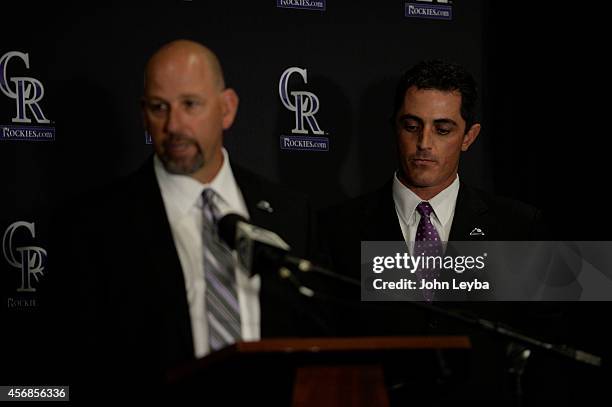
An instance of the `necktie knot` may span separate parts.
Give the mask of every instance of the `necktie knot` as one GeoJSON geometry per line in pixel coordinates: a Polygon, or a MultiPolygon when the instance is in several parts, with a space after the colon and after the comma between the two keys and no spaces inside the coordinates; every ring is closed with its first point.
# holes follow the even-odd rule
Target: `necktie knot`
{"type": "Polygon", "coordinates": [[[203,204],[204,206],[208,205],[212,205],[212,201],[216,192],[213,189],[209,188],[205,188],[202,192],[203,204]]]}
{"type": "Polygon", "coordinates": [[[434,211],[432,207],[429,202],[428,202],[422,201],[424,202],[419,203],[416,209],[418,209],[417,210],[421,216],[429,218],[430,216],[434,211]]]}
{"type": "Polygon", "coordinates": [[[210,188],[206,188],[202,193],[202,209],[204,214],[205,220],[211,227],[215,226],[218,221],[220,217],[220,213],[218,208],[214,201],[216,194],[214,190],[210,188]]]}

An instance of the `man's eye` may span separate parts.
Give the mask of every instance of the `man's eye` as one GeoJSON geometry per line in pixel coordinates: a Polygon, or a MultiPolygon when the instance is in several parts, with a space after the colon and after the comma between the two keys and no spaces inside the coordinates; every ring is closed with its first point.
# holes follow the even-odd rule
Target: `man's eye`
{"type": "Polygon", "coordinates": [[[443,135],[448,135],[451,131],[450,129],[442,128],[437,128],[437,130],[438,134],[443,135]]]}
{"type": "Polygon", "coordinates": [[[200,104],[200,102],[196,100],[185,100],[183,103],[186,108],[191,109],[192,109],[199,106],[200,104]]]}
{"type": "Polygon", "coordinates": [[[157,102],[152,102],[148,104],[148,109],[154,113],[159,113],[163,112],[167,110],[167,106],[165,103],[157,102]]]}
{"type": "Polygon", "coordinates": [[[415,124],[405,123],[404,124],[404,129],[409,132],[416,132],[419,130],[419,126],[415,124]]]}

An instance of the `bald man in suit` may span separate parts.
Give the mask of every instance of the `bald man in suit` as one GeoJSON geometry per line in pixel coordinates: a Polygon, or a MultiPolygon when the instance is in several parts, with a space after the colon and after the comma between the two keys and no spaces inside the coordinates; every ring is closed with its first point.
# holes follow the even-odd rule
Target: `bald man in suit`
{"type": "Polygon", "coordinates": [[[272,272],[252,275],[216,236],[209,236],[219,218],[228,213],[238,213],[257,225],[276,232],[287,241],[296,255],[304,257],[311,251],[312,226],[310,205],[304,197],[272,183],[232,162],[223,145],[224,131],[232,125],[237,112],[239,100],[235,90],[226,87],[220,63],[211,50],[194,41],[177,40],[163,46],[151,57],[146,66],[142,113],[145,128],[152,137],[154,153],[136,172],[106,187],[94,191],[81,202],[70,244],[66,245],[64,262],[72,271],[66,281],[77,300],[65,305],[76,315],[73,338],[77,348],[71,350],[77,362],[76,380],[94,394],[99,382],[128,384],[134,382],[150,388],[163,383],[170,370],[238,341],[252,341],[275,336],[305,336],[325,331],[310,307],[295,289],[272,272]]]}

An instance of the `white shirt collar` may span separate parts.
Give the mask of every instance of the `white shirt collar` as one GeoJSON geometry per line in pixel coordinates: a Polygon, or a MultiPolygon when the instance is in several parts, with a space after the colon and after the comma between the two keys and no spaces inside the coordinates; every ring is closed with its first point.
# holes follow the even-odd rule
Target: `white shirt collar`
{"type": "Polygon", "coordinates": [[[222,147],[223,159],[222,166],[213,180],[209,184],[204,184],[189,176],[169,173],[157,155],[154,156],[154,169],[168,213],[169,218],[174,219],[181,218],[187,214],[194,206],[201,207],[201,195],[204,189],[209,188],[216,192],[218,199],[217,204],[222,215],[232,211],[248,218],[248,212],[242,196],[234,177],[229,161],[229,157],[226,150],[222,147]]]}
{"type": "MultiPolygon", "coordinates": [[[[392,190],[393,188],[393,197],[396,204],[397,211],[404,222],[410,225],[416,222],[415,212],[418,204],[424,201],[411,190],[402,184],[398,177],[396,172],[394,176],[392,190]]],[[[434,210],[434,214],[437,218],[441,225],[446,225],[453,214],[456,200],[457,198],[460,184],[459,179],[459,174],[450,185],[428,201],[434,210]]]]}

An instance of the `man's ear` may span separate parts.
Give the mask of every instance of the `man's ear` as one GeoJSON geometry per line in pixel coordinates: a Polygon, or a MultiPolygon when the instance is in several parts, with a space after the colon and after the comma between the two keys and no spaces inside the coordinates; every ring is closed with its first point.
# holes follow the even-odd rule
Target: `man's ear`
{"type": "Polygon", "coordinates": [[[225,130],[231,127],[235,118],[237,111],[239,102],[239,98],[236,92],[232,88],[228,88],[223,90],[221,95],[222,99],[223,119],[222,123],[223,125],[223,129],[225,130]]]}
{"type": "Polygon", "coordinates": [[[480,132],[481,126],[479,123],[474,123],[464,136],[464,138],[461,146],[461,150],[463,151],[467,151],[472,144],[476,139],[478,136],[480,132]]]}

